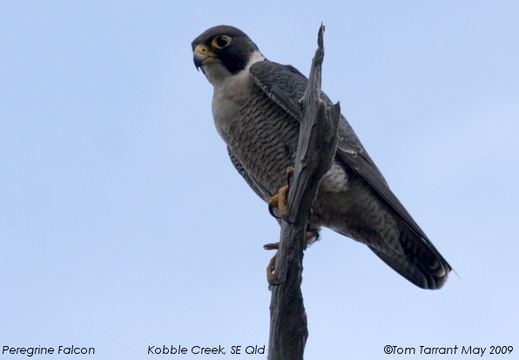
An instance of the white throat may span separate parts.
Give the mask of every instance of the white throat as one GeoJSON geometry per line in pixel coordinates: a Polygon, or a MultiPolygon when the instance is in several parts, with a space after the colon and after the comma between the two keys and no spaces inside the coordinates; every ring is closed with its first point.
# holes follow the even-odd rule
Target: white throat
{"type": "Polygon", "coordinates": [[[230,139],[229,128],[238,115],[241,106],[250,94],[253,85],[253,81],[249,72],[249,68],[256,62],[265,60],[265,58],[259,51],[255,51],[251,56],[249,61],[244,69],[233,75],[225,68],[221,62],[216,62],[209,64],[203,66],[204,73],[212,85],[214,89],[212,105],[212,112],[216,128],[221,137],[228,143],[230,139]]]}
{"type": "Polygon", "coordinates": [[[226,81],[226,79],[237,76],[244,72],[248,72],[249,68],[256,62],[265,60],[265,57],[258,51],[254,51],[251,55],[250,59],[245,68],[245,69],[234,75],[230,73],[220,61],[217,61],[203,66],[202,68],[204,73],[208,80],[213,86],[217,86],[226,81]]]}

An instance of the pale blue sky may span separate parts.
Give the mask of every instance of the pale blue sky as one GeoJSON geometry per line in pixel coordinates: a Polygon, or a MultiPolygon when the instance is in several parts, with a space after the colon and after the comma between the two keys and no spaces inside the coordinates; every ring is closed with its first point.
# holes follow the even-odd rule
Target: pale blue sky
{"type": "MultiPolygon", "coordinates": [[[[0,346],[95,346],[95,359],[144,359],[149,345],[218,346],[267,345],[270,296],[263,271],[273,253],[262,250],[262,244],[278,240],[279,228],[262,203],[232,167],[210,116],[211,85],[193,66],[190,41],[210,26],[231,24],[247,32],[270,60],[291,64],[308,74],[320,22],[326,25],[323,89],[341,108],[399,198],[460,276],[453,274],[442,291],[423,291],[400,277],[363,246],[328,230],[305,254],[303,288],[310,333],[306,349],[306,359],[383,359],[385,344],[407,347],[513,345],[519,354],[519,280],[517,218],[519,171],[519,3],[512,1],[316,1],[199,1],[189,2],[167,1],[1,1],[0,6],[0,214],[0,285],[0,346]]],[[[263,359],[262,354],[233,358],[263,359]]],[[[197,358],[227,359],[232,355],[197,358]]],[[[422,355],[428,359],[452,357],[422,355]]]]}

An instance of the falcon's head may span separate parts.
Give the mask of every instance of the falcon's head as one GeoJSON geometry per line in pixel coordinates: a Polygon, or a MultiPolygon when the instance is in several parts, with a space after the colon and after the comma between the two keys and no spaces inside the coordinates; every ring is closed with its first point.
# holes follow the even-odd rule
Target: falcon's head
{"type": "Polygon", "coordinates": [[[197,69],[201,68],[204,73],[209,80],[213,84],[220,79],[238,74],[241,71],[250,67],[253,63],[264,59],[255,43],[243,32],[235,27],[225,25],[221,25],[210,28],[197,37],[192,43],[192,47],[194,55],[194,62],[197,69]]]}

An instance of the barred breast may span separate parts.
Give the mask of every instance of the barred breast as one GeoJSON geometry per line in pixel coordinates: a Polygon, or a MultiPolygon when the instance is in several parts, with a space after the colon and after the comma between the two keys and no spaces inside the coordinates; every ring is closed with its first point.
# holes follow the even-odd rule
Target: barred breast
{"type": "Polygon", "coordinates": [[[249,183],[262,197],[266,201],[278,192],[279,188],[286,185],[286,168],[294,165],[299,128],[299,123],[275,103],[257,86],[253,86],[249,97],[242,105],[238,115],[229,126],[227,143],[230,155],[238,161],[242,169],[237,168],[249,183]]]}
{"type": "MultiPolygon", "coordinates": [[[[229,127],[227,144],[231,158],[236,168],[254,190],[266,201],[278,192],[280,188],[287,184],[286,169],[294,166],[299,132],[299,122],[291,116],[274,102],[258,87],[254,86],[248,99],[242,106],[238,115],[229,127]]],[[[328,226],[335,221],[327,213],[342,215],[346,209],[342,198],[337,194],[348,191],[350,175],[343,165],[335,161],[329,171],[323,176],[314,208],[314,215],[311,220],[316,228],[320,225],[328,226]]]]}

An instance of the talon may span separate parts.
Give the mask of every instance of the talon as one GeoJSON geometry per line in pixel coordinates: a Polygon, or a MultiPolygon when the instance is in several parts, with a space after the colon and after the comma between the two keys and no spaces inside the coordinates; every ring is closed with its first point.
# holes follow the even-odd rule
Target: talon
{"type": "Polygon", "coordinates": [[[275,264],[277,256],[277,254],[273,256],[268,265],[266,270],[267,276],[267,278],[269,285],[274,286],[278,285],[280,284],[276,281],[278,280],[275,274],[274,275],[275,268],[275,264]]]}
{"type": "Polygon", "coordinates": [[[263,246],[265,250],[277,250],[279,246],[279,242],[275,243],[270,243],[266,244],[263,246]]]}
{"type": "Polygon", "coordinates": [[[287,175],[287,185],[286,185],[279,189],[278,194],[271,197],[268,203],[269,209],[269,213],[276,218],[281,218],[286,221],[290,223],[289,218],[289,214],[287,206],[288,197],[288,193],[290,188],[291,178],[294,172],[294,167],[290,167],[286,169],[287,175]],[[280,217],[274,214],[273,208],[278,208],[280,217]]]}
{"type": "Polygon", "coordinates": [[[273,256],[269,262],[269,263],[266,270],[267,272],[267,278],[269,282],[277,280],[277,279],[274,273],[275,269],[275,263],[277,255],[277,254],[273,256]]]}
{"type": "Polygon", "coordinates": [[[319,238],[320,235],[318,231],[316,230],[310,230],[306,232],[306,242],[310,244],[316,242],[319,238]]]}
{"type": "Polygon", "coordinates": [[[295,169],[293,167],[289,167],[286,169],[287,177],[287,184],[289,184],[290,186],[292,176],[293,176],[295,169]]]}
{"type": "Polygon", "coordinates": [[[268,208],[270,215],[277,219],[278,219],[282,218],[278,216],[274,213],[274,208],[277,207],[277,199],[279,196],[280,195],[275,195],[270,199],[268,204],[268,208]]]}

